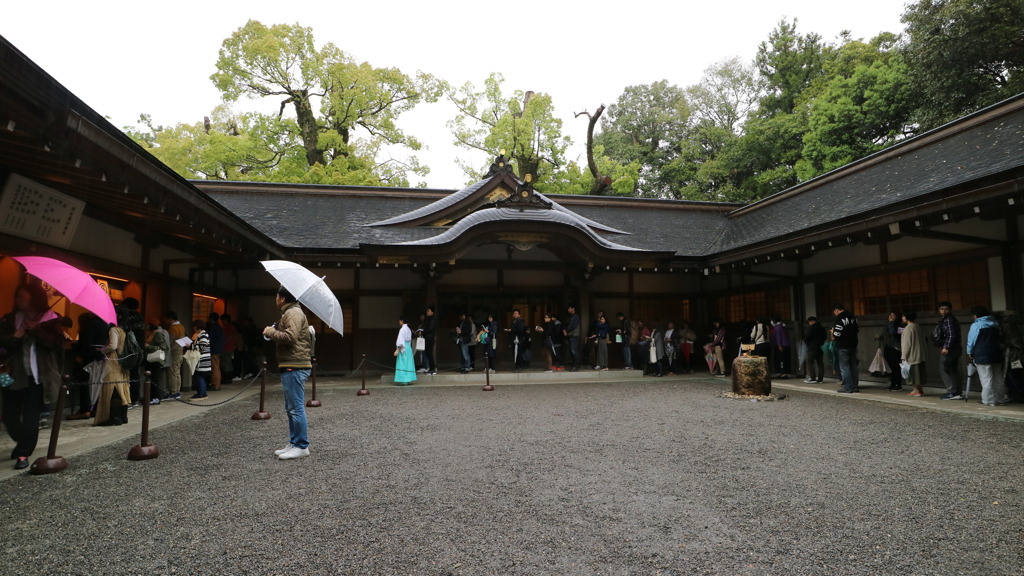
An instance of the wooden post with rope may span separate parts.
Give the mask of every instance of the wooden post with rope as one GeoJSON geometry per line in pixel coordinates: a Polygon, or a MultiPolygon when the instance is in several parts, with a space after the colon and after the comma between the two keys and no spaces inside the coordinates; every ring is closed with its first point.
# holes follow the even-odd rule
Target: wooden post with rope
{"type": "Polygon", "coordinates": [[[267,420],[271,418],[270,413],[265,410],[266,377],[267,362],[263,360],[262,367],[261,376],[260,399],[258,411],[252,414],[251,419],[256,420],[267,420]]]}
{"type": "Polygon", "coordinates": [[[129,452],[128,459],[133,461],[153,459],[159,456],[159,449],[154,445],[149,444],[149,429],[150,405],[152,393],[152,375],[150,371],[145,371],[144,388],[142,407],[142,420],[141,443],[132,447],[129,452]]]}
{"type": "Polygon", "coordinates": [[[366,370],[365,366],[366,360],[366,356],[367,355],[363,354],[361,363],[362,385],[360,389],[357,393],[357,396],[364,396],[369,395],[369,391],[366,388],[366,370]]]}
{"type": "Polygon", "coordinates": [[[46,457],[41,457],[34,461],[28,471],[32,474],[39,475],[63,471],[68,465],[65,457],[55,455],[63,414],[65,399],[68,394],[68,383],[70,379],[70,375],[63,375],[64,384],[60,387],[55,408],[48,449],[46,457]]]}

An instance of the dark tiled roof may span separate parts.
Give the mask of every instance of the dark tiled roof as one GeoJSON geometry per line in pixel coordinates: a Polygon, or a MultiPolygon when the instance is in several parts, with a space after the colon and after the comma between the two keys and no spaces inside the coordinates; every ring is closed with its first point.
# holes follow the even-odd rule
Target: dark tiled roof
{"type": "Polygon", "coordinates": [[[578,214],[630,232],[629,236],[613,237],[614,241],[629,246],[650,250],[674,252],[682,256],[702,256],[707,254],[715,245],[728,223],[726,216],[727,211],[736,206],[731,204],[691,203],[667,201],[640,201],[616,202],[612,201],[605,205],[570,205],[566,206],[578,214]]]}
{"type": "MultiPolygon", "coordinates": [[[[983,111],[750,205],[578,196],[550,196],[554,213],[573,214],[594,231],[610,234],[605,239],[632,249],[673,252],[682,257],[711,256],[775,240],[801,237],[852,222],[861,221],[947,195],[950,191],[995,175],[1019,174],[1024,168],[1024,95],[993,107],[998,112],[983,111]]],[[[286,248],[357,249],[360,244],[380,245],[427,240],[441,233],[438,229],[391,226],[462,201],[484,184],[480,182],[458,191],[404,189],[359,189],[325,186],[290,186],[249,183],[218,184],[195,182],[208,195],[286,248]]]]}
{"type": "Polygon", "coordinates": [[[436,231],[413,228],[379,228],[363,226],[366,222],[376,221],[382,216],[397,215],[414,210],[430,201],[426,199],[347,195],[313,194],[298,192],[287,192],[248,194],[231,192],[209,191],[210,196],[286,248],[341,249],[358,249],[360,243],[379,244],[402,242],[435,236],[436,231]]]}
{"type": "Polygon", "coordinates": [[[464,200],[485,185],[488,181],[482,180],[454,192],[426,205],[418,207],[406,213],[399,214],[380,221],[369,221],[364,225],[371,226],[391,226],[416,220],[423,217],[427,217],[433,214],[445,211],[452,206],[464,200]]]}
{"type": "Polygon", "coordinates": [[[947,191],[957,186],[1024,166],[1024,108],[924,146],[908,145],[882,152],[876,162],[871,157],[841,169],[845,174],[837,179],[828,174],[737,211],[714,251],[719,252],[793,235],[806,234],[808,230],[868,216],[917,202],[928,196],[947,191]],[[857,170],[857,164],[870,164],[857,170]],[[907,153],[897,153],[904,147],[907,153]]]}

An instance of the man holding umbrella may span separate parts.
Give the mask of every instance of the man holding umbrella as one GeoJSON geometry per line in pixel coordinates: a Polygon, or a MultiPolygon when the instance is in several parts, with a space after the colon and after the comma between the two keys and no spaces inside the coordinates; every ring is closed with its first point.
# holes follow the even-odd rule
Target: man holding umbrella
{"type": "Polygon", "coordinates": [[[263,332],[264,337],[275,343],[278,365],[280,371],[285,399],[285,407],[289,421],[289,444],[282,449],[275,451],[275,455],[282,460],[293,459],[309,456],[308,426],[305,412],[304,389],[305,383],[311,373],[312,338],[306,316],[296,298],[282,285],[277,292],[276,303],[282,313],[280,320],[273,326],[266,327],[263,332]]]}

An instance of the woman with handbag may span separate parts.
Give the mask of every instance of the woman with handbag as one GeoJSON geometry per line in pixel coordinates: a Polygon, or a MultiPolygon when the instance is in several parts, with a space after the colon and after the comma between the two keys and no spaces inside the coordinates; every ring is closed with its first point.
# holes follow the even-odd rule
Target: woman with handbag
{"type": "Polygon", "coordinates": [[[903,389],[903,379],[901,374],[900,365],[902,343],[901,342],[904,329],[902,322],[902,314],[894,311],[889,313],[887,325],[883,327],[875,339],[879,344],[883,359],[888,369],[890,384],[887,390],[892,391],[899,391],[903,389]]]}
{"type": "Polygon", "coordinates": [[[151,374],[151,405],[158,405],[162,399],[168,397],[167,376],[164,366],[169,362],[170,349],[169,340],[166,332],[162,331],[156,323],[147,323],[144,348],[146,353],[145,362],[145,369],[151,374]]]}
{"type": "Polygon", "coordinates": [[[408,385],[416,381],[416,372],[415,363],[413,357],[414,352],[412,348],[412,331],[406,323],[404,317],[399,317],[398,321],[399,325],[399,332],[396,341],[394,355],[396,358],[396,364],[394,380],[396,385],[408,385]]]}
{"type": "Polygon", "coordinates": [[[920,326],[916,321],[916,312],[903,312],[903,321],[906,325],[901,336],[901,364],[905,363],[909,365],[909,372],[906,378],[908,384],[912,386],[912,391],[907,395],[917,397],[923,396],[922,386],[926,379],[925,368],[924,338],[920,326]]]}
{"type": "Polygon", "coordinates": [[[190,351],[185,354],[198,357],[193,369],[193,377],[195,393],[189,398],[194,400],[207,398],[207,386],[210,381],[212,369],[212,364],[210,348],[210,338],[206,329],[206,323],[200,319],[195,319],[192,325],[192,342],[189,346],[190,351]]]}

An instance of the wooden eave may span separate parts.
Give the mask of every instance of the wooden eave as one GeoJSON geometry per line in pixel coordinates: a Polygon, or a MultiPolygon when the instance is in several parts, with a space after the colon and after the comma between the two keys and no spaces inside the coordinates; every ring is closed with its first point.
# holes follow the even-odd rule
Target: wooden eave
{"type": "Polygon", "coordinates": [[[165,244],[191,254],[229,259],[264,254],[279,254],[280,249],[262,234],[226,210],[172,171],[78,99],[0,36],[0,179],[6,180],[6,174],[17,174],[85,202],[85,214],[91,218],[131,232],[140,243],[150,245],[165,244]]]}

